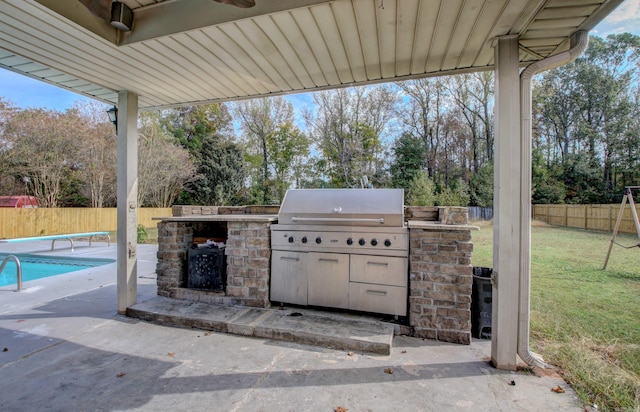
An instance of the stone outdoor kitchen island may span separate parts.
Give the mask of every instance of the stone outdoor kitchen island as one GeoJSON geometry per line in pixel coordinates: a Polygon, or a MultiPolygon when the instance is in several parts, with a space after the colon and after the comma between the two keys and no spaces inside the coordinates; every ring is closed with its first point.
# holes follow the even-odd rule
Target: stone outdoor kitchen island
{"type": "MultiPolygon", "coordinates": [[[[234,207],[174,206],[172,217],[158,218],[157,293],[161,296],[211,304],[214,312],[218,306],[242,306],[258,308],[271,308],[270,294],[271,268],[271,246],[270,227],[278,221],[277,208],[256,206],[234,207]],[[225,276],[223,290],[207,290],[189,287],[188,255],[192,245],[212,240],[224,246],[225,276]]],[[[398,319],[405,324],[400,330],[413,336],[463,344],[471,343],[471,298],[473,281],[471,259],[473,248],[471,231],[478,228],[469,225],[467,208],[456,207],[405,207],[405,219],[409,232],[408,305],[407,317],[398,319]]]]}

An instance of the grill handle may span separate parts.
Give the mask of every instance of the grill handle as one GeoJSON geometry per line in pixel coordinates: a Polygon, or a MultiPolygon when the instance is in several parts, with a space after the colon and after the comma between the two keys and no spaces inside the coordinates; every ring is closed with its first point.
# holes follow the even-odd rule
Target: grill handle
{"type": "Polygon", "coordinates": [[[385,220],[383,217],[377,218],[325,218],[303,217],[293,217],[290,219],[294,222],[338,222],[369,223],[375,223],[384,224],[385,220]]]}

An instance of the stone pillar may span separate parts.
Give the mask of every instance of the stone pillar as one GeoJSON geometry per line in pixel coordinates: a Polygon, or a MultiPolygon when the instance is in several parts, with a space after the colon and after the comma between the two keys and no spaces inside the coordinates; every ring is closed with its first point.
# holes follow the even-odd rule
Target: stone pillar
{"type": "MultiPolygon", "coordinates": [[[[409,266],[409,320],[414,336],[455,343],[471,344],[471,314],[472,272],[471,259],[473,248],[471,233],[472,227],[465,225],[423,224],[426,222],[409,222],[410,245],[409,266]]],[[[465,217],[450,217],[460,222],[465,217]]]]}
{"type": "Polygon", "coordinates": [[[177,297],[177,290],[186,284],[187,268],[187,256],[188,250],[193,241],[193,224],[190,222],[182,222],[162,221],[158,223],[158,241],[157,264],[156,270],[157,278],[157,294],[161,296],[172,297],[177,297]]]}
{"type": "Polygon", "coordinates": [[[231,303],[247,306],[266,308],[270,306],[269,297],[270,267],[270,225],[265,223],[251,222],[228,222],[228,235],[226,251],[227,261],[227,295],[233,298],[231,303]]]}

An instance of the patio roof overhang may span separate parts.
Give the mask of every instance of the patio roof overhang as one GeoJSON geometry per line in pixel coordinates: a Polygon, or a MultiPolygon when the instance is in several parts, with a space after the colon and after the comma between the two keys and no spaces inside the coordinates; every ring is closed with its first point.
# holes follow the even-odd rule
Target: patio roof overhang
{"type": "Polygon", "coordinates": [[[133,28],[129,32],[117,30],[108,23],[112,0],[0,0],[0,66],[78,93],[118,106],[118,309],[121,313],[136,302],[137,111],[226,101],[483,70],[496,70],[496,100],[494,202],[495,207],[492,342],[492,361],[497,368],[515,370],[518,355],[529,363],[541,363],[528,349],[530,250],[531,141],[530,136],[530,75],[575,58],[586,45],[586,33],[621,4],[622,0],[258,0],[254,8],[240,9],[211,0],[123,0],[133,12],[133,28]]]}
{"type": "Polygon", "coordinates": [[[569,47],[569,39],[577,31],[591,29],[623,0],[257,0],[255,7],[243,9],[210,0],[123,0],[133,12],[134,22],[132,31],[120,31],[108,23],[111,0],[1,0],[0,5],[0,67],[112,104],[117,104],[117,91],[128,90],[139,95],[139,109],[148,109],[225,101],[462,72],[494,69],[493,43],[498,36],[519,35],[519,62],[524,65],[564,51],[569,47]],[[93,14],[84,4],[93,4],[93,14]]]}

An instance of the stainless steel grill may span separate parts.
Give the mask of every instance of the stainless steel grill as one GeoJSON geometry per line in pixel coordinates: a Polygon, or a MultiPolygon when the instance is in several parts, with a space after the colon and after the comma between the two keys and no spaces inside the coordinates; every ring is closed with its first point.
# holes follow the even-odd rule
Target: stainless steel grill
{"type": "Polygon", "coordinates": [[[338,308],[405,316],[407,305],[408,264],[408,233],[404,223],[403,189],[296,189],[287,191],[278,216],[278,224],[272,226],[271,300],[277,302],[338,308]]]}

